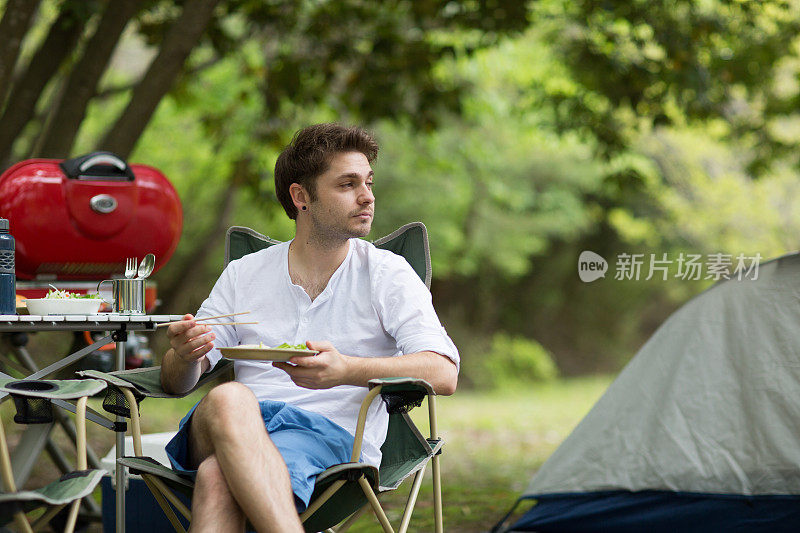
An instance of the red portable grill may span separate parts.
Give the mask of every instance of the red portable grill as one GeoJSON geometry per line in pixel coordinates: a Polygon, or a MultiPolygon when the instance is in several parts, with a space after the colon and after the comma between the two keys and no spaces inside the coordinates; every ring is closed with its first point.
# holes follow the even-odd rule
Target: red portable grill
{"type": "Polygon", "coordinates": [[[180,201],[174,187],[159,170],[145,165],[127,165],[122,159],[108,152],[96,152],[71,160],[30,159],[16,164],[0,175],[0,215],[10,220],[12,233],[16,241],[16,275],[19,280],[101,280],[123,272],[126,258],[153,253],[156,257],[155,272],[167,262],[177,245],[182,227],[182,213],[180,201]]]}
{"type": "MultiPolygon", "coordinates": [[[[182,228],[182,210],[180,200],[173,186],[159,170],[150,166],[137,164],[130,165],[111,152],[95,152],[71,160],[31,159],[13,165],[0,176],[0,217],[9,219],[12,234],[16,240],[15,261],[18,295],[27,298],[42,298],[52,286],[77,293],[95,292],[98,281],[123,275],[126,257],[143,258],[148,252],[156,256],[154,272],[158,271],[169,259],[177,246],[182,228]]],[[[157,306],[157,289],[155,283],[147,281],[145,307],[150,312],[157,306]]]]}

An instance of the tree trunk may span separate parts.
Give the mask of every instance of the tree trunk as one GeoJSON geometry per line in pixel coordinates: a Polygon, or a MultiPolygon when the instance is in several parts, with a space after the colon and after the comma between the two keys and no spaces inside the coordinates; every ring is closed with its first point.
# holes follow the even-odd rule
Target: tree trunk
{"type": "Polygon", "coordinates": [[[232,178],[228,180],[230,186],[225,189],[225,193],[214,210],[215,221],[201,238],[195,239],[197,244],[192,252],[185,255],[181,265],[174,269],[181,274],[175,277],[170,283],[159,282],[159,299],[167,304],[161,312],[174,313],[183,306],[178,297],[183,294],[191,294],[192,288],[201,280],[210,252],[215,248],[206,244],[227,230],[230,224],[231,215],[234,208],[240,180],[238,176],[246,169],[242,168],[250,163],[243,159],[235,164],[232,178]]]}
{"type": "Polygon", "coordinates": [[[13,144],[23,129],[34,115],[37,102],[50,79],[56,75],[61,64],[69,55],[74,48],[83,32],[87,18],[81,9],[70,9],[77,4],[67,3],[51,27],[45,40],[33,56],[26,70],[12,90],[0,121],[3,126],[0,130],[0,162],[8,162],[13,144]]]}
{"type": "Polygon", "coordinates": [[[40,4],[40,0],[8,0],[3,17],[0,21],[0,35],[2,39],[0,43],[0,107],[4,100],[11,82],[21,43],[29,28],[32,19],[40,4]]]}
{"type": "Polygon", "coordinates": [[[90,99],[95,95],[98,83],[106,69],[124,29],[129,21],[141,7],[143,0],[116,0],[108,3],[94,34],[88,42],[81,58],[72,69],[62,93],[62,97],[56,104],[55,113],[49,127],[44,134],[41,147],[36,155],[43,157],[62,158],[69,156],[90,99]]]}
{"type": "MultiPolygon", "coordinates": [[[[136,82],[108,87],[96,93],[94,96],[95,101],[105,99],[130,90],[134,89],[138,83],[136,82]]],[[[192,77],[217,64],[223,59],[223,56],[215,55],[215,56],[191,68],[184,71],[183,76],[192,77]]]]}
{"type": "MultiPolygon", "coordinates": [[[[217,204],[207,211],[214,213],[214,221],[202,236],[194,238],[195,246],[187,253],[183,254],[179,264],[170,263],[168,269],[176,274],[165,278],[160,270],[158,277],[158,297],[165,304],[159,308],[159,313],[184,314],[187,310],[194,312],[206,296],[198,293],[197,286],[207,286],[207,266],[211,252],[217,250],[218,246],[209,246],[208,243],[216,241],[229,227],[238,194],[244,183],[248,181],[253,173],[252,160],[246,157],[237,161],[227,179],[227,186],[224,194],[220,196],[217,204]]],[[[155,353],[163,354],[169,347],[165,336],[153,336],[151,347],[155,353]]]]}
{"type": "Polygon", "coordinates": [[[130,102],[117,121],[108,130],[98,149],[113,151],[124,158],[128,157],[152,116],[159,102],[170,89],[191,51],[202,35],[212,16],[214,8],[220,0],[186,0],[181,16],[174,22],[165,36],[159,52],[141,81],[134,90],[130,102]]]}

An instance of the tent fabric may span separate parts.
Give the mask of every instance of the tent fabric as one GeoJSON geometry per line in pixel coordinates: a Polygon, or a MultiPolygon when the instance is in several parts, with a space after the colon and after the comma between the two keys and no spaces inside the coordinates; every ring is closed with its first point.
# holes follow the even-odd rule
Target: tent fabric
{"type": "Polygon", "coordinates": [[[537,503],[514,527],[514,531],[560,532],[585,533],[601,531],[621,533],[675,533],[705,533],[712,531],[751,533],[792,533],[800,530],[800,496],[753,496],[711,495],[657,491],[645,491],[634,493],[623,491],[609,491],[596,493],[540,496],[537,503]]]}
{"type": "MultiPolygon", "coordinates": [[[[719,282],[684,305],[663,324],[634,357],[578,426],[534,476],[522,498],[539,498],[540,513],[548,502],[546,495],[576,495],[612,491],[638,492],[645,491],[745,496],[800,495],[800,319],[800,254],[794,253],[760,265],[757,279],[732,279],[719,282]]],[[[635,513],[633,508],[619,507],[620,512],[635,513]]]]}

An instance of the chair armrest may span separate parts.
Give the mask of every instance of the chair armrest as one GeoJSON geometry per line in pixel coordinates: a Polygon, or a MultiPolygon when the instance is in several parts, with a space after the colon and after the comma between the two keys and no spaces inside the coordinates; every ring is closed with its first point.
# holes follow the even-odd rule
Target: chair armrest
{"type": "Polygon", "coordinates": [[[381,386],[381,395],[386,405],[387,411],[391,414],[405,413],[416,407],[419,407],[426,396],[436,396],[433,388],[427,381],[418,378],[402,377],[392,377],[390,378],[379,378],[370,380],[368,383],[369,388],[372,389],[377,386],[381,386]]]}
{"type": "Polygon", "coordinates": [[[400,392],[419,391],[425,394],[435,395],[433,388],[428,382],[421,378],[401,377],[389,377],[385,378],[376,378],[368,381],[368,385],[370,389],[381,384],[383,394],[394,392],[400,392]]]}
{"type": "Polygon", "coordinates": [[[406,377],[391,377],[387,378],[376,378],[368,381],[369,391],[362,402],[357,422],[354,443],[354,447],[350,462],[358,462],[362,445],[364,428],[368,409],[377,394],[381,395],[387,407],[388,414],[406,413],[413,408],[421,405],[423,399],[427,396],[434,397],[435,393],[431,385],[422,379],[406,377]]]}
{"type": "Polygon", "coordinates": [[[108,373],[97,370],[86,370],[84,371],[77,371],[76,374],[81,377],[86,378],[91,378],[94,380],[102,380],[110,386],[114,386],[120,388],[129,388],[142,398],[143,394],[135,384],[120,377],[112,373],[108,373]]]}
{"type": "Polygon", "coordinates": [[[106,382],[97,379],[77,380],[22,380],[13,378],[0,379],[0,391],[6,392],[14,396],[20,396],[30,398],[39,398],[51,400],[74,400],[84,397],[94,396],[106,388],[106,382]]]}
{"type": "Polygon", "coordinates": [[[200,376],[198,383],[190,390],[181,394],[172,394],[164,391],[161,385],[161,366],[111,372],[107,373],[95,370],[90,370],[77,372],[79,376],[100,379],[115,387],[130,389],[139,400],[145,397],[168,398],[180,398],[188,395],[198,388],[232,370],[232,361],[222,359],[214,368],[200,376]]]}
{"type": "Polygon", "coordinates": [[[164,391],[161,385],[161,366],[112,372],[108,373],[95,370],[80,371],[77,375],[103,380],[109,385],[102,407],[109,413],[132,419],[131,400],[124,391],[129,391],[138,408],[138,403],[147,397],[164,398],[181,398],[191,393],[199,387],[212,380],[220,377],[232,369],[232,362],[223,359],[209,372],[203,374],[197,384],[191,390],[181,394],[172,394],[164,391]]]}

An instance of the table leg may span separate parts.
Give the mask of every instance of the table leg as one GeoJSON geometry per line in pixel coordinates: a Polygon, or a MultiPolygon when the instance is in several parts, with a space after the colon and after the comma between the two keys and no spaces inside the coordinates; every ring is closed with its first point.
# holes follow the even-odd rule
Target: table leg
{"type": "Polygon", "coordinates": [[[12,469],[14,474],[15,482],[18,486],[22,486],[27,480],[35,463],[40,456],[48,440],[54,425],[51,421],[51,423],[29,425],[27,429],[22,433],[21,439],[11,455],[12,469]]]}
{"type": "MultiPolygon", "coordinates": [[[[125,510],[126,468],[119,464],[118,460],[125,455],[125,433],[121,432],[116,432],[116,457],[115,468],[116,490],[116,533],[125,533],[125,510]]],[[[116,366],[117,370],[125,370],[125,342],[119,339],[116,343],[116,366]]],[[[116,421],[121,424],[126,423],[126,418],[117,415],[116,421]]]]}
{"type": "Polygon", "coordinates": [[[9,343],[12,352],[17,359],[23,366],[27,368],[30,373],[33,373],[39,370],[38,366],[33,360],[30,354],[25,346],[19,346],[9,343]]]}
{"type": "MultiPolygon", "coordinates": [[[[112,339],[113,337],[110,335],[99,340],[94,343],[79,350],[44,368],[33,373],[25,378],[29,380],[36,379],[45,379],[50,375],[76,362],[92,352],[112,339]]],[[[0,398],[4,397],[9,393],[0,393],[0,398]]],[[[124,364],[124,356],[123,358],[123,366],[124,364]]]]}

